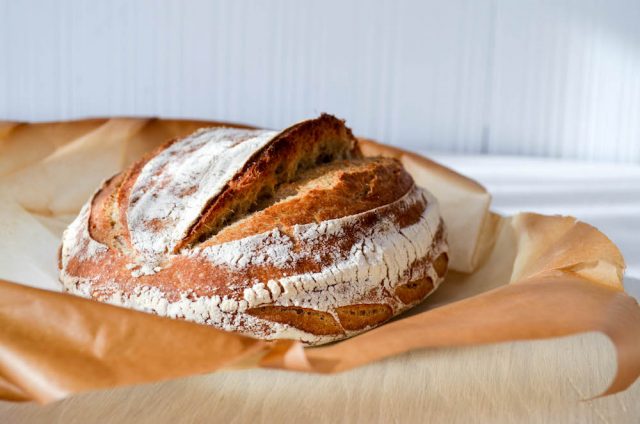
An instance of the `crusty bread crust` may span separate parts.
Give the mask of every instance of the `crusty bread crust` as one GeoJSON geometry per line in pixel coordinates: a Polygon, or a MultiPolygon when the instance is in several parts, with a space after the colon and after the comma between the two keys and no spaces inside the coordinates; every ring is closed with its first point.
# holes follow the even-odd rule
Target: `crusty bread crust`
{"type": "Polygon", "coordinates": [[[67,291],[106,302],[173,317],[199,322],[265,339],[292,338],[311,344],[320,344],[348,337],[376,326],[422,301],[443,281],[448,262],[446,236],[435,197],[417,187],[398,161],[386,158],[363,158],[351,132],[341,121],[327,114],[316,119],[305,121],[277,134],[259,130],[203,130],[183,139],[171,141],[103,184],[63,235],[60,262],[60,279],[67,291]]]}

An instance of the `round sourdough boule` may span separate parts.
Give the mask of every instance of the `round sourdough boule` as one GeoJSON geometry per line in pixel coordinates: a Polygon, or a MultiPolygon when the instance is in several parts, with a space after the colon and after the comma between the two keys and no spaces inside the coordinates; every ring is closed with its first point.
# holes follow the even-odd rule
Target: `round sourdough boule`
{"type": "Polygon", "coordinates": [[[66,291],[93,299],[174,318],[181,318],[265,339],[291,338],[315,345],[346,338],[379,325],[420,302],[437,288],[446,273],[448,260],[445,230],[435,197],[417,185],[397,160],[386,158],[363,158],[352,132],[341,121],[327,114],[295,125],[281,132],[228,128],[203,129],[183,139],[171,141],[126,170],[103,183],[63,235],[60,258],[60,279],[66,291]]]}

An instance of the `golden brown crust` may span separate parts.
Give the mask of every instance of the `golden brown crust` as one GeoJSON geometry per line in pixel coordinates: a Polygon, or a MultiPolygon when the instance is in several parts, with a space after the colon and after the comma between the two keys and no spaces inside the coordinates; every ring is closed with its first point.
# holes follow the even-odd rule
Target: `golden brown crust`
{"type": "Polygon", "coordinates": [[[379,325],[388,320],[393,316],[393,311],[390,306],[383,304],[359,304],[355,305],[349,305],[337,308],[336,310],[340,323],[345,330],[356,331],[379,325]]]}
{"type": "Polygon", "coordinates": [[[448,268],[448,254],[443,252],[434,260],[433,265],[436,272],[438,276],[442,277],[445,275],[448,268]]]}
{"type": "Polygon", "coordinates": [[[116,247],[115,242],[117,233],[114,229],[116,225],[116,218],[117,211],[115,210],[118,191],[124,179],[124,174],[120,173],[107,180],[93,198],[92,201],[90,218],[89,223],[89,234],[95,239],[114,248],[116,247]]]}
{"type": "Polygon", "coordinates": [[[248,314],[265,320],[289,325],[309,333],[320,335],[339,335],[345,332],[336,321],[334,317],[329,313],[300,307],[264,306],[265,307],[254,308],[247,310],[248,314]]]}
{"type": "Polygon", "coordinates": [[[395,291],[395,295],[405,304],[412,304],[418,302],[430,293],[435,287],[433,281],[430,277],[424,277],[419,279],[411,281],[403,285],[398,286],[395,291]]]}
{"type": "MultiPolygon", "coordinates": [[[[155,260],[143,255],[134,244],[127,210],[138,200],[131,195],[146,166],[181,140],[167,142],[122,173],[106,181],[64,236],[61,258],[61,278],[67,290],[104,301],[210,324],[265,338],[294,337],[314,345],[347,337],[382,323],[425,298],[441,282],[447,267],[446,237],[435,199],[415,186],[412,179],[396,158],[362,158],[352,135],[341,120],[325,115],[315,120],[303,122],[275,136],[265,147],[256,152],[215,197],[211,198],[176,249],[155,260]],[[229,219],[235,207],[240,213],[229,219]],[[268,196],[259,197],[268,186],[268,196]]],[[[183,197],[191,196],[194,190],[187,185],[183,197]]]]}

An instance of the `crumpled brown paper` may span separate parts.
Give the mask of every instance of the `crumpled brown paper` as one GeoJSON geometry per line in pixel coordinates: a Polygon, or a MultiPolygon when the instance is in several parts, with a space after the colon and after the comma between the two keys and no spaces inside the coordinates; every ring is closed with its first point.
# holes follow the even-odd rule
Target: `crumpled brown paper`
{"type": "Polygon", "coordinates": [[[101,180],[113,174],[151,148],[169,138],[183,135],[212,122],[122,118],[39,124],[0,123],[0,278],[9,281],[0,281],[0,399],[49,402],[80,391],[155,381],[228,368],[272,367],[324,373],[341,371],[412,349],[555,337],[589,331],[606,333],[617,349],[618,371],[606,394],[624,390],[640,376],[640,309],[636,301],[624,293],[621,282],[624,264],[618,248],[595,228],[569,217],[522,214],[505,218],[490,212],[490,196],[481,185],[425,158],[371,141],[363,141],[364,153],[393,156],[400,159],[418,182],[438,196],[449,231],[452,267],[443,286],[423,304],[398,319],[352,339],[317,348],[305,348],[292,341],[265,342],[187,322],[158,317],[59,293],[55,255],[62,231],[101,180]]]}

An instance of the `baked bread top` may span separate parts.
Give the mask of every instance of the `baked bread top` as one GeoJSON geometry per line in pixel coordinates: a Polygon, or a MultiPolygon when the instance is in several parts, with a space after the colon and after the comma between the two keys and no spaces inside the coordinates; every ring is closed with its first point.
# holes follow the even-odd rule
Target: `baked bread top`
{"type": "Polygon", "coordinates": [[[422,300],[440,283],[446,270],[446,240],[436,201],[428,192],[418,188],[396,159],[363,157],[350,130],[334,116],[322,115],[279,132],[230,128],[202,129],[187,137],[167,143],[126,170],[105,182],[65,233],[61,249],[61,280],[68,291],[103,301],[203,323],[264,338],[292,337],[313,344],[340,339],[375,326],[422,300]]]}

